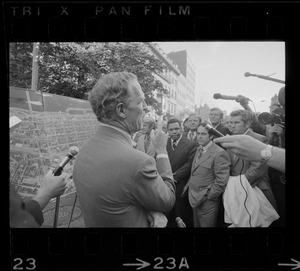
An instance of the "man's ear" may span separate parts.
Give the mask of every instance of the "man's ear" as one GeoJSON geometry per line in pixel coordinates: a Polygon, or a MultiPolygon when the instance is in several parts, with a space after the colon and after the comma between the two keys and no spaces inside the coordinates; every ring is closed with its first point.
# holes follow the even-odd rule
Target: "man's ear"
{"type": "Polygon", "coordinates": [[[117,104],[116,108],[116,112],[118,116],[124,119],[126,118],[126,115],[124,111],[125,107],[124,103],[120,103],[118,104],[117,104]]]}

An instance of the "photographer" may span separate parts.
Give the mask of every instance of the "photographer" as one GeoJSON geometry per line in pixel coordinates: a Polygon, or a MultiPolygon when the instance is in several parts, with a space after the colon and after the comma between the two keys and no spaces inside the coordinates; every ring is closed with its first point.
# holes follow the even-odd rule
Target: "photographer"
{"type": "Polygon", "coordinates": [[[256,115],[248,105],[249,99],[241,95],[238,95],[238,97],[237,101],[245,110],[250,111],[253,117],[251,127],[250,127],[253,131],[254,132],[265,136],[266,134],[266,125],[263,124],[258,121],[258,119],[256,115]]]}
{"type": "MultiPolygon", "coordinates": [[[[274,195],[278,204],[280,218],[275,222],[274,221],[273,226],[280,226],[280,227],[285,225],[285,174],[273,168],[269,168],[269,177],[271,181],[271,184],[274,195]]],[[[285,132],[284,119],[285,115],[284,108],[279,105],[276,109],[271,112],[272,120],[271,127],[269,128],[267,133],[268,137],[268,144],[278,148],[285,149],[285,132]]]]}
{"type": "MultiPolygon", "coordinates": [[[[268,138],[268,144],[274,147],[279,148],[285,148],[285,87],[282,87],[278,93],[278,100],[279,104],[277,106],[273,104],[273,110],[269,113],[265,112],[260,114],[258,117],[258,122],[261,127],[265,126],[265,134],[268,138]],[[276,106],[275,110],[274,106],[276,106]]],[[[276,167],[269,167],[268,173],[271,183],[272,190],[274,194],[278,207],[280,218],[271,225],[276,227],[281,227],[285,225],[285,172],[276,169],[276,167]]],[[[255,129],[259,129],[259,125],[255,124],[257,128],[255,129]]],[[[285,162],[285,157],[281,160],[285,162]]],[[[242,103],[241,101],[241,105],[245,108],[242,103]]],[[[282,161],[280,164],[282,164],[285,166],[282,161]]]]}

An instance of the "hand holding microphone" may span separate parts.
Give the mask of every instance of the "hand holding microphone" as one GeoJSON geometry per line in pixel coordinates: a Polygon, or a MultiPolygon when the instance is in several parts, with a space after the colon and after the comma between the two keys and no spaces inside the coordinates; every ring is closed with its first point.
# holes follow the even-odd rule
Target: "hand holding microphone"
{"type": "Polygon", "coordinates": [[[53,171],[54,176],[59,176],[61,173],[65,165],[69,163],[78,153],[79,151],[78,147],[74,146],[73,146],[71,147],[70,147],[69,151],[65,158],[62,161],[53,171]]]}
{"type": "MultiPolygon", "coordinates": [[[[65,165],[71,161],[78,153],[79,151],[78,147],[74,146],[72,146],[69,150],[68,154],[66,156],[62,161],[53,171],[54,176],[60,176],[65,165]]],[[[60,196],[57,196],[56,199],[56,204],[55,211],[54,222],[53,227],[55,228],[57,227],[57,223],[59,210],[60,196]]]]}
{"type": "Polygon", "coordinates": [[[213,96],[214,99],[220,99],[231,100],[235,100],[235,101],[240,103],[243,102],[248,102],[250,99],[244,96],[240,95],[235,96],[223,95],[219,93],[215,93],[213,96]]]}

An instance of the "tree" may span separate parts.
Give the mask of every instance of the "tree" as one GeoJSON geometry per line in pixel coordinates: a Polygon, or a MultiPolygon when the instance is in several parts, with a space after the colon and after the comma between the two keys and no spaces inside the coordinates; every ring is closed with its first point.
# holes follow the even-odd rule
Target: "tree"
{"type": "MultiPolygon", "coordinates": [[[[87,99],[87,94],[92,88],[99,77],[110,72],[123,71],[128,71],[136,74],[144,92],[146,103],[158,111],[159,108],[158,103],[154,96],[154,89],[160,93],[167,93],[160,82],[152,75],[160,73],[165,69],[163,62],[151,54],[146,44],[137,42],[129,43],[122,42],[112,43],[105,43],[40,43],[39,68],[39,90],[51,93],[83,99],[87,99]]],[[[32,44],[28,43],[17,43],[11,47],[10,54],[10,85],[29,88],[30,86],[32,55],[32,44]]]]}

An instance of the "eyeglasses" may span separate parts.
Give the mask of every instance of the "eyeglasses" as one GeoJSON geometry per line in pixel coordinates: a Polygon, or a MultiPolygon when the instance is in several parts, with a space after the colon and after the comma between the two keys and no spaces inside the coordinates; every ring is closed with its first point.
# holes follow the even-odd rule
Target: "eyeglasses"
{"type": "Polygon", "coordinates": [[[210,113],[209,116],[220,116],[220,114],[216,113],[210,113]]]}

